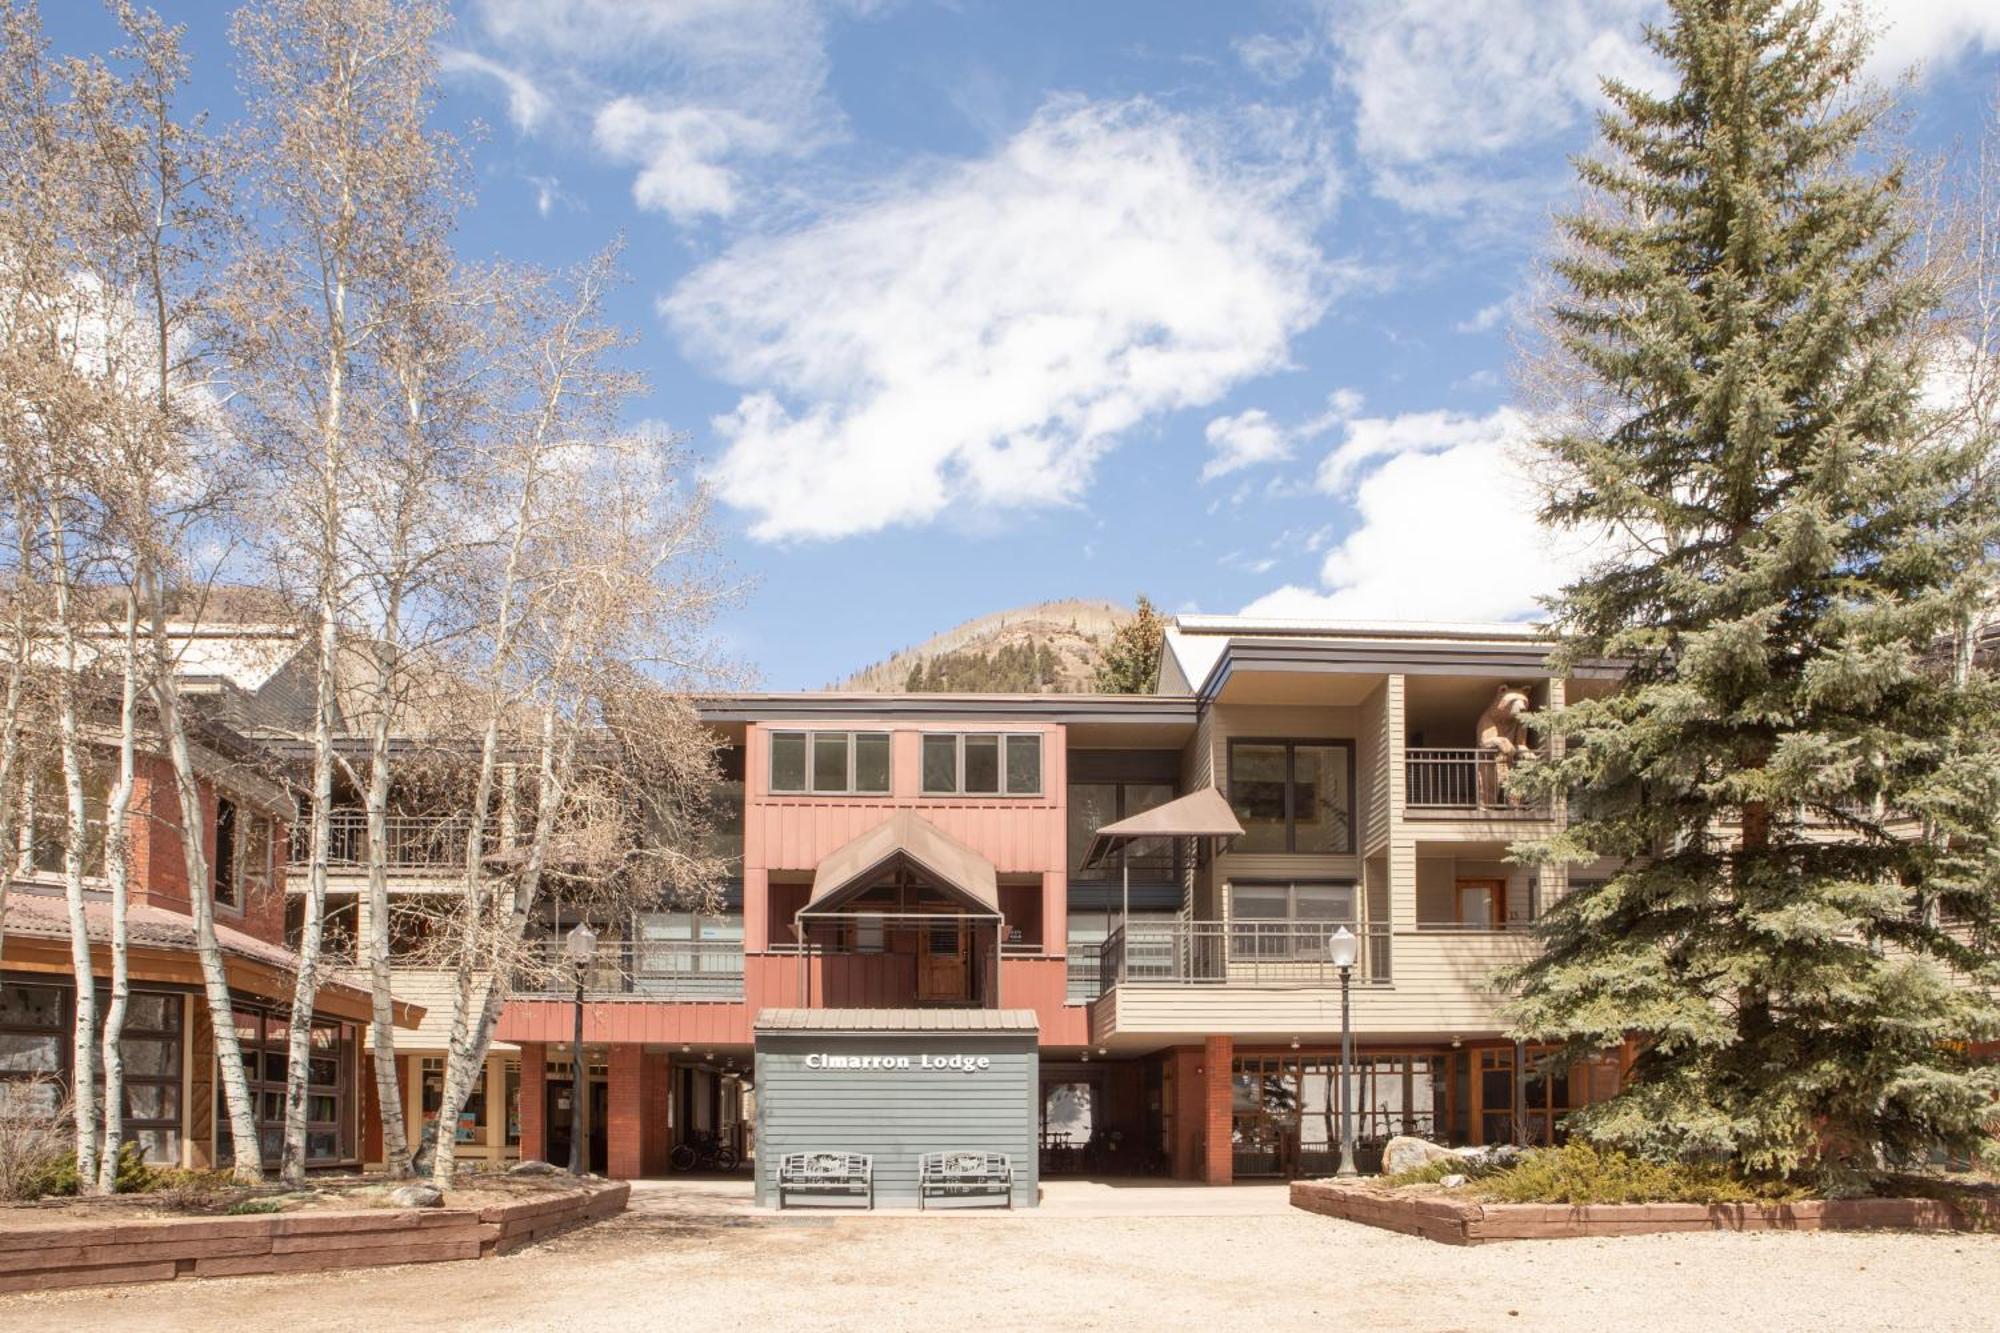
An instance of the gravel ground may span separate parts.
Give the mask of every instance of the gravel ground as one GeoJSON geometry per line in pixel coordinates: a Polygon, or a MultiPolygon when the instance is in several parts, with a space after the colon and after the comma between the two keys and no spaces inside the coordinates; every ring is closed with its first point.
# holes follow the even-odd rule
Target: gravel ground
{"type": "Polygon", "coordinates": [[[1767,1330],[1879,1329],[2000,1330],[2000,1236],[1706,1234],[1448,1247],[1283,1208],[1281,1191],[1234,1195],[1212,1214],[1187,1213],[1193,1198],[1136,1191],[1118,1204],[1054,1207],[1038,1213],[854,1217],[755,1215],[727,1192],[653,1185],[635,1195],[633,1211],[616,1220],[501,1260],[310,1276],[221,1280],[0,1298],[0,1328],[181,1329],[257,1326],[285,1329],[755,1329],[1115,1328],[1570,1329],[1697,1329],[1736,1324],[1767,1330]]]}

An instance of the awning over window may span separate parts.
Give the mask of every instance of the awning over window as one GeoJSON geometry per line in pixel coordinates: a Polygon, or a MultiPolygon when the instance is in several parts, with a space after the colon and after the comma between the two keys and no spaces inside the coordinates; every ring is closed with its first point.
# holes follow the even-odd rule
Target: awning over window
{"type": "Polygon", "coordinates": [[[1210,785],[1154,808],[1104,826],[1097,830],[1082,863],[1086,867],[1097,864],[1120,845],[1141,840],[1185,837],[1227,839],[1241,836],[1244,830],[1227,802],[1218,790],[1210,785]]]}
{"type": "Polygon", "coordinates": [[[908,864],[927,882],[961,903],[969,914],[1000,916],[993,863],[911,811],[899,811],[884,822],[828,854],[816,868],[812,891],[803,914],[833,912],[878,882],[899,860],[908,864]]]}

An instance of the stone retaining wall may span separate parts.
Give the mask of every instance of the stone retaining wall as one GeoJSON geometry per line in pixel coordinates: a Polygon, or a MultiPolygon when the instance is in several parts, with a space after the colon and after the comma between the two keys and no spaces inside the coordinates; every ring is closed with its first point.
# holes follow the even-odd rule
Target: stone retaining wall
{"type": "Polygon", "coordinates": [[[1649,1204],[1595,1205],[1502,1204],[1460,1201],[1439,1197],[1399,1196],[1366,1187],[1314,1181],[1293,1183],[1290,1196],[1293,1207],[1450,1244],[1470,1245],[1504,1240],[1610,1236],[1680,1231],[1863,1230],[1967,1231],[2000,1229],[2000,1218],[1935,1199],[1862,1199],[1753,1205],[1649,1204]]]}
{"type": "Polygon", "coordinates": [[[326,1210],[230,1217],[84,1222],[28,1227],[0,1227],[0,1293],[169,1280],[177,1278],[282,1273],[483,1258],[512,1251],[565,1230],[621,1213],[629,1199],[630,1184],[621,1182],[472,1208],[326,1210]]]}

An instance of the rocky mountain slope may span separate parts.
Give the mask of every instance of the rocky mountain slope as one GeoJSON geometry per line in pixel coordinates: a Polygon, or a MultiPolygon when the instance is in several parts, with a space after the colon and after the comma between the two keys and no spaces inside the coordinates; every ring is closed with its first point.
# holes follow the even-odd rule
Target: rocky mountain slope
{"type": "Polygon", "coordinates": [[[964,623],[856,672],[832,688],[856,692],[959,691],[1038,693],[1071,693],[1089,690],[1098,657],[1117,626],[1132,618],[1132,610],[1106,601],[1068,599],[1003,610],[964,623]]]}

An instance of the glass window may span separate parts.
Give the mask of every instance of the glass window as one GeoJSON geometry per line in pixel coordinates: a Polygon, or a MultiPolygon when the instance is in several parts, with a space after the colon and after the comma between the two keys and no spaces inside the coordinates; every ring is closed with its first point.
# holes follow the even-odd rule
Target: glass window
{"type": "Polygon", "coordinates": [[[849,739],[846,733],[818,732],[812,736],[812,787],[815,792],[846,792],[849,788],[848,758],[849,754],[849,739]]]}
{"type": "Polygon", "coordinates": [[[770,750],[771,768],[770,787],[773,792],[802,792],[806,790],[806,738],[803,733],[793,732],[772,733],[770,750]]]}
{"type": "Polygon", "coordinates": [[[993,735],[976,735],[963,737],[964,755],[964,776],[963,791],[967,794],[997,794],[1001,791],[1000,768],[1000,737],[993,735]]]}
{"type": "Polygon", "coordinates": [[[1071,878],[1106,878],[1103,867],[1083,868],[1082,862],[1098,829],[1121,818],[1118,812],[1119,787],[1111,783],[1072,783],[1067,790],[1066,818],[1071,878]]]}
{"type": "Polygon", "coordinates": [[[1235,849],[1256,853],[1350,854],[1354,849],[1350,745],[1342,742],[1235,741],[1228,750],[1229,798],[1245,832],[1235,849]]]}
{"type": "Polygon", "coordinates": [[[922,739],[922,790],[928,793],[941,794],[954,794],[958,791],[957,772],[957,737],[952,735],[926,734],[922,739]]]}
{"type": "Polygon", "coordinates": [[[931,734],[922,737],[922,791],[930,795],[1039,795],[1041,791],[1041,738],[1039,734],[931,734]]]}
{"type": "Polygon", "coordinates": [[[1041,736],[1034,734],[1009,735],[1006,739],[1006,792],[1016,795],[1035,795],[1041,792],[1041,736]]]}
{"type": "Polygon", "coordinates": [[[211,870],[214,902],[234,908],[241,905],[240,887],[238,877],[240,868],[237,857],[237,815],[235,803],[227,797],[219,797],[217,807],[213,854],[214,864],[211,870]]]}
{"type": "Polygon", "coordinates": [[[1283,745],[1242,743],[1231,747],[1229,780],[1231,802],[1245,833],[1235,849],[1246,852],[1282,852],[1287,850],[1286,749],[1283,745]]]}
{"type": "Polygon", "coordinates": [[[1356,894],[1352,884],[1239,883],[1230,885],[1230,947],[1235,957],[1297,961],[1319,961],[1324,955],[1326,939],[1333,922],[1355,922],[1356,894]]]}
{"type": "Polygon", "coordinates": [[[890,735],[885,732],[857,733],[854,738],[854,791],[862,793],[887,793],[890,789],[890,735]]]}

